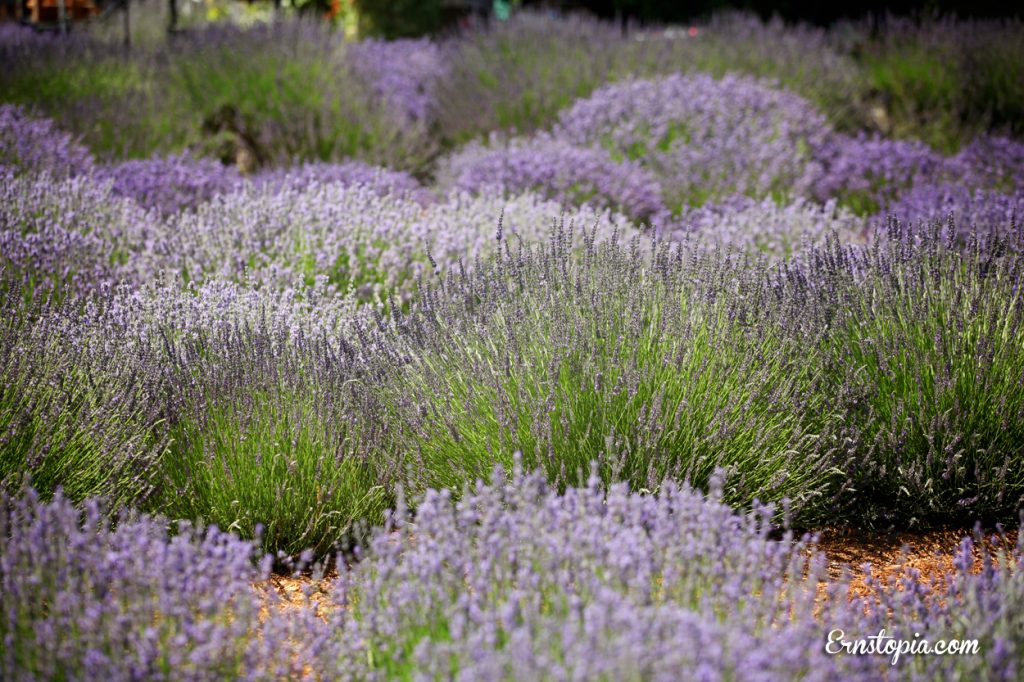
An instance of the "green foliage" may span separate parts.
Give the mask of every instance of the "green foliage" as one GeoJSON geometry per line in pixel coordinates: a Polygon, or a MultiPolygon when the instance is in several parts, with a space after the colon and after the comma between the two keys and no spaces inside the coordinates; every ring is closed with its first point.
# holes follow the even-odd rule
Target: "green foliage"
{"type": "MultiPolygon", "coordinates": [[[[409,426],[399,450],[415,453],[416,486],[456,488],[490,474],[496,463],[510,468],[515,452],[521,452],[524,467],[543,469],[551,480],[569,485],[595,461],[604,481],[628,480],[635,489],[655,489],[665,478],[706,486],[716,468],[726,468],[725,496],[733,503],[746,506],[755,498],[777,501],[789,496],[808,518],[820,513],[830,473],[813,444],[830,412],[826,395],[814,394],[815,374],[795,341],[757,312],[757,286],[709,291],[678,270],[669,275],[641,266],[642,259],[620,246],[608,246],[581,258],[552,259],[547,265],[499,263],[492,272],[490,300],[477,311],[463,311],[459,317],[445,305],[435,314],[437,344],[419,355],[398,379],[395,402],[416,405],[419,414],[403,415],[409,426]]],[[[707,262],[693,271],[712,282],[729,276],[707,262]]]]}
{"type": "Polygon", "coordinates": [[[866,277],[857,277],[846,267],[830,272],[830,301],[817,309],[819,314],[834,314],[823,348],[824,390],[846,407],[839,438],[848,442],[845,489],[851,515],[863,522],[921,522],[937,518],[955,518],[962,508],[997,517],[1013,516],[1024,496],[1024,391],[1024,328],[1021,324],[1020,263],[948,248],[931,236],[913,255],[890,243],[874,252],[866,277]]]}
{"type": "Polygon", "coordinates": [[[488,30],[469,33],[454,44],[449,76],[438,88],[438,122],[441,136],[446,144],[460,144],[495,130],[511,130],[526,133],[551,125],[559,112],[577,99],[586,96],[609,79],[624,39],[617,27],[577,17],[566,21],[555,21],[532,15],[520,15],[488,30]]]}
{"type": "Polygon", "coordinates": [[[137,372],[137,357],[131,348],[101,351],[104,341],[70,328],[61,328],[56,318],[33,320],[26,305],[12,310],[9,300],[0,318],[0,480],[17,480],[27,473],[34,488],[48,498],[60,485],[70,500],[78,501],[101,494],[117,505],[137,503],[146,499],[154,484],[154,465],[166,447],[159,416],[153,408],[147,386],[137,372]]]}
{"type": "Polygon", "coordinates": [[[361,522],[378,523],[389,499],[377,481],[377,468],[358,456],[356,434],[347,433],[344,422],[331,422],[318,413],[317,396],[270,389],[251,393],[244,401],[216,399],[199,414],[176,424],[172,432],[172,444],[162,466],[166,481],[161,511],[174,518],[201,519],[249,538],[258,536],[257,527],[262,527],[261,543],[265,549],[295,555],[308,548],[323,556],[361,522]]]}
{"type": "Polygon", "coordinates": [[[361,33],[378,36],[391,40],[402,38],[413,38],[435,33],[442,25],[442,0],[356,0],[356,6],[359,16],[361,33]]]}
{"type": "Polygon", "coordinates": [[[897,136],[912,136],[924,140],[933,146],[952,151],[959,146],[959,124],[957,108],[963,77],[950,62],[949,56],[915,43],[903,43],[889,48],[865,50],[863,66],[874,91],[878,92],[887,106],[887,114],[891,119],[892,132],[897,136]]]}

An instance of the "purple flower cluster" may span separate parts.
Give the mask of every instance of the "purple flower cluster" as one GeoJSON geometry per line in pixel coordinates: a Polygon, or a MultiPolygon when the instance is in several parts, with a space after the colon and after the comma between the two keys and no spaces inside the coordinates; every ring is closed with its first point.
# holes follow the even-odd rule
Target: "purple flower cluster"
{"type": "MultiPolygon", "coordinates": [[[[921,142],[898,140],[862,134],[857,136],[835,135],[814,153],[823,170],[813,184],[812,193],[819,201],[835,198],[862,214],[881,213],[900,207],[898,202],[908,192],[937,185],[954,184],[971,191],[1008,192],[1024,190],[1024,144],[1006,138],[982,136],[975,139],[954,156],[945,157],[921,142]]],[[[919,206],[923,195],[910,201],[919,206]]],[[[925,194],[937,191],[924,189],[925,194]]]]}
{"type": "Polygon", "coordinates": [[[836,135],[829,139],[814,153],[823,170],[813,184],[812,193],[819,201],[836,198],[863,214],[873,213],[918,183],[931,181],[942,167],[943,157],[922,142],[895,140],[877,136],[870,137],[862,133],[858,136],[836,135]]]}
{"type": "Polygon", "coordinates": [[[256,569],[252,544],[212,528],[202,531],[183,523],[171,537],[164,519],[123,515],[114,526],[104,508],[92,499],[80,511],[59,494],[45,505],[33,491],[16,497],[0,492],[0,641],[0,677],[6,680],[50,679],[127,681],[132,680],[294,679],[302,676],[318,643],[310,638],[318,633],[312,614],[260,618],[261,604],[251,585],[269,574],[270,563],[266,559],[256,569]]]}
{"type": "Polygon", "coordinates": [[[437,105],[435,91],[438,83],[448,75],[448,66],[441,47],[426,38],[389,41],[369,39],[349,45],[345,51],[351,66],[370,87],[375,94],[386,102],[390,108],[413,122],[428,123],[434,119],[437,105]]]}
{"type": "Polygon", "coordinates": [[[956,233],[949,236],[961,243],[967,244],[972,232],[986,238],[1005,233],[1016,227],[1019,231],[1024,223],[1024,190],[1018,190],[1010,194],[981,189],[971,189],[965,185],[948,183],[939,185],[925,184],[915,187],[888,206],[884,213],[875,217],[875,222],[881,226],[890,215],[904,221],[931,224],[937,222],[941,224],[944,232],[948,228],[950,216],[956,233]]]}
{"type": "MultiPolygon", "coordinates": [[[[168,222],[168,229],[147,255],[147,268],[153,271],[173,269],[193,281],[228,279],[278,290],[312,285],[322,278],[336,294],[351,291],[362,301],[383,301],[389,293],[404,301],[412,298],[419,279],[430,277],[432,257],[442,271],[453,271],[461,259],[469,270],[475,260],[494,250],[494,227],[501,216],[506,232],[531,240],[540,238],[565,209],[531,194],[510,199],[453,194],[445,201],[428,205],[400,196],[383,196],[371,185],[313,184],[303,190],[289,188],[265,191],[252,188],[216,198],[195,212],[180,214],[168,222]]],[[[611,235],[619,221],[626,232],[628,225],[605,213],[584,208],[577,220],[595,227],[605,239],[611,235]]]]}
{"type": "MultiPolygon", "coordinates": [[[[699,679],[820,680],[935,679],[957,674],[1014,680],[1020,665],[1022,615],[1015,605],[1024,592],[1020,547],[1010,556],[985,556],[985,568],[980,575],[957,575],[941,603],[929,600],[921,580],[910,570],[898,585],[881,586],[883,608],[868,608],[867,600],[847,600],[847,578],[837,581],[821,600],[817,583],[826,578],[824,556],[809,553],[808,539],[771,539],[770,511],[761,509],[743,518],[716,499],[668,483],[655,495],[630,494],[624,486],[613,486],[605,495],[594,476],[587,486],[557,494],[538,475],[505,477],[499,470],[495,485],[470,488],[456,501],[446,492],[427,492],[412,520],[397,512],[386,530],[376,535],[361,561],[343,572],[331,590],[341,608],[333,617],[350,678],[419,676],[472,680],[535,679],[634,679],[675,680],[686,670],[699,679]],[[904,656],[893,668],[890,656],[829,655],[824,646],[829,632],[839,627],[850,637],[875,635],[884,627],[890,636],[914,639],[979,638],[981,656],[904,656]]],[[[960,565],[970,564],[973,547],[967,539],[959,553],[960,565]]]]}
{"type": "Polygon", "coordinates": [[[1024,143],[1004,137],[986,136],[982,135],[976,138],[962,148],[959,153],[946,161],[942,176],[945,181],[975,188],[1010,192],[1015,191],[1024,191],[1024,143]]]}
{"type": "Polygon", "coordinates": [[[45,172],[55,177],[67,177],[90,173],[94,164],[92,156],[88,150],[79,144],[68,133],[61,131],[50,119],[33,117],[20,107],[14,105],[0,104],[0,168],[7,167],[17,172],[37,173],[45,172]]]}
{"type": "Polygon", "coordinates": [[[263,615],[253,582],[266,579],[271,564],[249,544],[212,528],[202,531],[183,524],[171,538],[162,519],[125,516],[114,527],[93,500],[80,512],[60,496],[45,504],[33,492],[0,495],[0,634],[4,642],[0,671],[5,679],[307,679],[389,679],[409,677],[472,680],[596,678],[674,680],[685,670],[703,679],[846,680],[972,678],[1015,680],[1021,669],[1024,585],[1024,546],[995,552],[965,537],[955,556],[956,572],[933,594],[913,568],[891,583],[868,579],[875,596],[851,598],[847,573],[822,590],[827,564],[810,537],[776,536],[770,507],[739,516],[712,490],[711,497],[668,483],[655,495],[631,493],[621,484],[604,491],[596,477],[559,495],[540,475],[496,471],[494,484],[469,487],[457,499],[447,491],[427,491],[412,519],[401,504],[351,564],[343,561],[325,596],[306,591],[301,603],[284,609],[272,596],[263,615]],[[978,640],[978,653],[965,655],[858,655],[826,650],[827,638],[839,628],[847,640],[884,634],[911,641],[978,640]]]}
{"type": "Polygon", "coordinates": [[[661,224],[667,222],[669,215],[661,198],[661,189],[656,178],[638,162],[629,160],[614,161],[606,150],[577,146],[562,139],[542,135],[526,140],[514,140],[503,146],[495,139],[487,146],[471,143],[449,157],[440,173],[442,186],[448,186],[478,194],[496,191],[506,195],[515,195],[529,190],[543,195],[568,207],[586,203],[620,212],[638,222],[661,224]]]}
{"type": "Polygon", "coordinates": [[[429,202],[431,194],[413,177],[407,173],[373,166],[360,161],[348,161],[340,163],[309,162],[290,168],[279,168],[263,170],[251,178],[254,185],[276,191],[288,189],[302,191],[313,185],[336,184],[347,186],[360,185],[370,187],[381,196],[390,194],[414,197],[424,203],[429,202]]]}
{"type": "Polygon", "coordinates": [[[151,247],[163,228],[157,217],[139,208],[134,202],[113,196],[108,187],[96,184],[89,175],[56,181],[48,175],[15,175],[8,169],[0,172],[0,262],[5,264],[4,280],[16,281],[26,294],[33,290],[38,293],[48,290],[60,295],[73,291],[94,290],[101,286],[138,275],[136,256],[151,247]]]}
{"type": "Polygon", "coordinates": [[[756,200],[741,196],[718,204],[708,205],[688,211],[678,221],[679,226],[669,237],[679,241],[686,239],[708,247],[730,248],[752,255],[764,255],[773,260],[785,260],[812,246],[822,246],[833,233],[842,243],[862,243],[868,240],[868,228],[866,221],[830,200],[823,206],[803,199],[781,206],[770,199],[756,200]]]}
{"type": "Polygon", "coordinates": [[[208,158],[195,158],[186,153],[179,156],[126,161],[98,168],[96,174],[97,182],[110,182],[113,195],[134,199],[142,207],[155,210],[162,215],[167,215],[195,207],[217,195],[229,192],[239,187],[243,179],[237,169],[208,158]]]}
{"type": "Polygon", "coordinates": [[[758,198],[773,195],[801,195],[814,168],[809,152],[824,143],[831,133],[827,122],[811,103],[766,81],[731,75],[720,79],[699,75],[675,75],[653,80],[631,80],[602,87],[561,114],[554,134],[575,144],[605,148],[616,158],[636,160],[652,171],[661,183],[667,205],[677,212],[689,206],[698,206],[736,193],[758,198]]]}

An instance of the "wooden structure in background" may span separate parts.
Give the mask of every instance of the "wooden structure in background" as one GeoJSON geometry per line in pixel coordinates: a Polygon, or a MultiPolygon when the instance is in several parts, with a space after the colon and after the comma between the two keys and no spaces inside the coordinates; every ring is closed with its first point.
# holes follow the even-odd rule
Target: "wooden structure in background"
{"type": "Polygon", "coordinates": [[[98,15],[100,11],[94,0],[27,0],[28,17],[33,24],[58,24],[64,21],[78,21],[88,19],[98,15]],[[60,7],[63,2],[63,11],[60,7]]]}

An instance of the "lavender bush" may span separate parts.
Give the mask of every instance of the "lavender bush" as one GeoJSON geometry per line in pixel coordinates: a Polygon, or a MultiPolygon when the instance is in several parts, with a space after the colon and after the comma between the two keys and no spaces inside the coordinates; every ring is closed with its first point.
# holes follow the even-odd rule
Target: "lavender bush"
{"type": "Polygon", "coordinates": [[[46,307],[30,318],[21,299],[8,292],[3,302],[0,332],[0,405],[0,479],[28,474],[35,488],[48,495],[62,485],[70,498],[77,501],[100,493],[119,503],[144,502],[158,482],[156,468],[167,444],[158,398],[160,393],[157,375],[152,370],[157,358],[124,325],[105,318],[99,308],[89,305],[80,313],[75,302],[46,307]]]}
{"type": "Polygon", "coordinates": [[[754,256],[764,255],[775,262],[789,259],[811,247],[824,245],[827,239],[834,234],[844,243],[863,243],[869,240],[871,231],[865,220],[858,217],[832,200],[822,206],[800,198],[782,207],[769,198],[758,201],[742,196],[713,205],[708,205],[686,212],[678,221],[679,225],[669,237],[678,240],[689,240],[704,247],[731,249],[754,256]]]}
{"type": "Polygon", "coordinates": [[[0,496],[0,598],[4,647],[0,670],[6,679],[64,678],[157,679],[388,679],[411,676],[493,680],[609,676],[618,679],[675,679],[685,670],[713,680],[734,675],[766,680],[928,680],[955,677],[1014,680],[1021,667],[1022,545],[993,552],[980,534],[963,540],[955,558],[956,572],[931,592],[913,568],[892,584],[869,581],[876,591],[870,598],[849,598],[849,574],[822,590],[826,564],[811,537],[777,536],[770,507],[740,516],[722,502],[717,482],[709,499],[685,486],[665,485],[657,496],[631,493],[622,485],[603,490],[596,475],[586,485],[557,494],[538,473],[527,475],[495,471],[496,485],[469,487],[456,504],[447,491],[428,491],[411,519],[400,505],[352,564],[342,562],[326,601],[336,608],[322,612],[323,596],[283,610],[272,597],[262,617],[252,582],[267,577],[271,557],[260,558],[252,546],[218,530],[182,526],[172,539],[159,518],[122,516],[114,528],[92,500],[82,513],[60,497],[45,505],[32,493],[0,496]],[[910,640],[977,639],[978,652],[961,655],[832,655],[825,648],[829,635],[839,628],[848,639],[877,635],[884,628],[888,636],[910,640]]]}
{"type": "Polygon", "coordinates": [[[194,297],[162,289],[149,294],[167,300],[141,304],[151,331],[160,341],[168,398],[166,410],[172,442],[161,464],[163,489],[159,509],[175,518],[201,518],[252,539],[261,526],[264,547],[296,555],[309,548],[322,556],[357,525],[379,519],[394,475],[394,461],[385,448],[388,425],[375,421],[376,399],[364,384],[373,381],[373,372],[338,315],[312,301],[305,315],[286,295],[276,300],[230,286],[214,285],[194,291],[194,297]]]}
{"type": "Polygon", "coordinates": [[[695,36],[681,27],[635,32],[629,45],[625,49],[629,73],[647,76],[670,75],[676,73],[705,73],[720,77],[732,73],[778,81],[786,88],[815,103],[834,125],[843,129],[863,127],[869,123],[866,81],[854,58],[835,38],[839,31],[803,24],[787,24],[777,17],[765,21],[749,13],[723,12],[714,14],[705,22],[694,22],[695,36]]]}
{"type": "Polygon", "coordinates": [[[92,170],[94,160],[88,150],[74,140],[71,135],[60,130],[49,119],[33,117],[21,107],[5,104],[0,106],[0,167],[6,167],[12,171],[32,173],[47,173],[55,177],[66,177],[85,174],[92,170]]]}
{"type": "Polygon", "coordinates": [[[219,194],[227,193],[239,187],[242,179],[236,168],[224,165],[212,159],[197,158],[184,154],[179,156],[126,161],[98,168],[95,175],[98,182],[110,182],[112,195],[131,198],[139,205],[166,215],[193,208],[219,194]]]}
{"type": "MultiPolygon", "coordinates": [[[[952,225],[955,229],[954,240],[966,246],[975,231],[987,239],[1019,229],[1024,219],[1024,191],[1019,190],[1011,194],[979,189],[972,190],[962,184],[925,184],[914,188],[888,207],[884,215],[875,216],[875,220],[881,228],[890,215],[904,221],[931,224],[939,222],[945,230],[948,226],[947,219],[952,216],[952,225]]],[[[1010,247],[1016,246],[1015,240],[1011,240],[1010,247]]]]}
{"type": "Polygon", "coordinates": [[[633,80],[606,86],[560,114],[555,135],[578,145],[589,145],[610,150],[614,158],[636,160],[653,172],[662,185],[665,202],[674,213],[734,194],[745,194],[754,198],[796,196],[804,192],[816,169],[809,152],[827,141],[830,130],[825,120],[808,101],[763,81],[730,75],[718,80],[706,75],[676,75],[654,80],[633,80]]]}
{"type": "MultiPolygon", "coordinates": [[[[431,272],[430,256],[446,271],[455,269],[461,259],[467,268],[494,248],[493,227],[503,213],[509,230],[527,239],[537,239],[565,209],[530,194],[510,199],[453,194],[444,201],[424,207],[420,202],[400,196],[381,196],[372,186],[327,184],[302,189],[250,189],[216,199],[193,213],[176,216],[163,239],[151,249],[149,269],[173,269],[196,283],[217,278],[245,281],[275,289],[311,286],[322,276],[337,293],[352,291],[360,301],[385,301],[389,293],[401,302],[413,299],[417,280],[431,272]]],[[[610,237],[617,222],[630,229],[625,221],[598,211],[584,210],[579,219],[598,228],[602,237],[610,237]]]]}
{"type": "Polygon", "coordinates": [[[495,130],[514,131],[525,134],[545,127],[554,121],[559,111],[605,82],[616,66],[618,48],[625,42],[619,27],[582,16],[561,19],[544,14],[523,12],[517,14],[509,21],[478,28],[444,46],[450,74],[436,85],[438,127],[442,139],[454,143],[462,143],[495,130]]]}
{"type": "Polygon", "coordinates": [[[975,138],[944,164],[942,176],[945,181],[966,185],[974,189],[983,189],[1009,192],[1014,191],[1024,191],[1024,143],[1005,137],[983,135],[975,138]]]}
{"type": "Polygon", "coordinates": [[[427,485],[457,487],[521,450],[528,465],[543,467],[551,480],[563,483],[595,459],[605,480],[629,480],[635,488],[652,488],[665,477],[705,485],[715,466],[727,467],[726,496],[732,503],[789,498],[801,523],[845,517],[865,523],[899,520],[964,520],[979,513],[1004,518],[1022,506],[1024,473],[1017,429],[1024,406],[1019,298],[1020,262],[1003,254],[1019,250],[1020,230],[1001,240],[979,234],[966,246],[937,229],[892,229],[864,245],[843,246],[834,238],[776,269],[697,248],[608,244],[598,249],[584,235],[581,256],[573,256],[572,237],[557,229],[547,249],[507,249],[466,278],[450,272],[412,316],[394,318],[395,341],[381,328],[390,355],[408,358],[384,385],[414,465],[427,485]]]}
{"type": "Polygon", "coordinates": [[[786,285],[801,301],[798,334],[812,328],[829,330],[820,338],[826,393],[845,413],[832,437],[845,444],[843,493],[859,520],[916,522],[987,515],[1004,517],[1024,507],[1024,434],[1020,433],[1024,408],[1024,367],[1020,260],[1004,253],[1019,253],[1022,233],[1017,228],[1005,237],[973,233],[965,248],[955,227],[906,228],[893,221],[871,248],[842,247],[834,242],[811,256],[806,272],[788,271],[786,285]]]}
{"type": "Polygon", "coordinates": [[[62,180],[46,175],[15,175],[9,170],[0,170],[0,262],[3,266],[5,287],[17,287],[26,299],[49,296],[58,298],[122,281],[138,281],[139,274],[137,256],[150,247],[163,229],[157,217],[140,209],[134,202],[115,197],[108,186],[97,185],[88,175],[62,180]]]}
{"type": "Polygon", "coordinates": [[[269,560],[254,566],[254,547],[214,528],[203,530],[182,523],[172,538],[163,519],[123,515],[114,526],[102,506],[92,499],[80,510],[59,494],[46,505],[32,491],[16,497],[0,492],[0,612],[0,674],[4,679],[133,680],[296,679],[303,676],[318,643],[310,637],[326,635],[311,614],[274,612],[273,618],[260,618],[261,603],[251,584],[269,574],[269,560]]]}
{"type": "Polygon", "coordinates": [[[427,493],[410,520],[398,509],[385,532],[377,533],[362,561],[342,573],[331,590],[340,607],[331,618],[340,641],[340,661],[332,658],[344,679],[419,677],[474,680],[603,678],[673,680],[686,673],[703,679],[816,680],[932,679],[961,675],[1014,680],[1020,665],[1021,548],[995,556],[982,549],[984,568],[980,574],[967,575],[975,547],[966,538],[957,556],[958,572],[941,601],[929,599],[920,578],[909,570],[898,585],[880,586],[881,608],[861,599],[848,601],[846,577],[818,597],[818,582],[826,577],[823,556],[810,554],[809,538],[772,540],[771,511],[763,508],[746,517],[737,516],[714,491],[710,501],[685,486],[665,485],[658,496],[631,494],[622,485],[603,492],[595,475],[586,486],[557,495],[539,475],[516,474],[507,482],[467,489],[457,504],[446,491],[427,493]],[[890,636],[911,639],[979,639],[979,654],[959,656],[904,656],[891,666],[891,656],[828,655],[825,648],[828,633],[840,627],[848,637],[875,635],[884,627],[890,636]]]}
{"type": "Polygon", "coordinates": [[[788,497],[810,517],[827,504],[831,472],[828,458],[814,442],[831,412],[824,395],[816,394],[813,365],[806,362],[800,341],[786,338],[770,312],[766,280],[752,275],[742,263],[663,246],[641,249],[639,236],[628,246],[618,240],[596,245],[594,231],[586,229],[576,245],[570,228],[560,225],[545,248],[508,247],[466,277],[450,272],[435,291],[425,293],[417,312],[391,320],[397,338],[389,341],[387,328],[380,329],[389,355],[407,358],[382,386],[393,411],[386,418],[401,430],[398,448],[411,459],[415,486],[454,487],[488,474],[495,462],[510,466],[513,453],[520,450],[528,467],[542,467],[551,479],[564,486],[595,459],[604,480],[627,480],[636,488],[654,489],[665,477],[704,486],[716,467],[729,467],[726,497],[737,504],[788,497]]]}
{"type": "Polygon", "coordinates": [[[392,194],[413,197],[423,203],[429,203],[432,198],[431,193],[408,173],[377,167],[358,161],[349,161],[340,163],[311,162],[288,168],[267,169],[250,177],[254,185],[280,191],[285,189],[304,190],[315,184],[339,184],[347,186],[364,185],[373,188],[375,192],[381,196],[392,194]]]}
{"type": "Polygon", "coordinates": [[[623,213],[635,221],[662,224],[670,218],[661,197],[661,186],[650,172],[634,161],[615,161],[605,150],[580,147],[544,134],[528,140],[512,140],[505,146],[495,139],[487,146],[471,142],[443,161],[438,173],[440,185],[474,193],[500,192],[512,196],[528,190],[537,192],[568,207],[577,206],[585,203],[623,213]]]}
{"type": "Polygon", "coordinates": [[[812,194],[821,201],[834,197],[861,215],[876,212],[918,183],[933,182],[943,165],[943,157],[923,143],[888,139],[877,136],[871,137],[862,134],[857,137],[838,135],[826,140],[815,153],[824,170],[813,184],[812,194]]]}
{"type": "Polygon", "coordinates": [[[436,118],[438,105],[436,90],[441,82],[448,76],[449,67],[443,49],[437,44],[428,39],[402,39],[390,41],[371,39],[366,39],[347,47],[347,54],[351,60],[353,68],[375,93],[386,102],[391,109],[402,114],[411,122],[430,123],[436,118]]]}

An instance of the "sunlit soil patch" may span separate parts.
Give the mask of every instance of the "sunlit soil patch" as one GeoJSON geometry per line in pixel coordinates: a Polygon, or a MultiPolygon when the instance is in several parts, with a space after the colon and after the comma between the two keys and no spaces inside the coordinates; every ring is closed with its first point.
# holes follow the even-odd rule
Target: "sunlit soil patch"
{"type": "MultiPolygon", "coordinates": [[[[826,600],[828,587],[840,580],[846,571],[850,576],[849,598],[876,596],[878,589],[891,584],[900,589],[899,581],[909,570],[919,572],[921,583],[935,595],[942,595],[949,580],[959,570],[953,561],[964,537],[974,537],[972,529],[948,528],[919,531],[908,530],[879,533],[865,532],[847,528],[825,528],[818,531],[819,538],[815,551],[823,552],[827,559],[829,581],[818,584],[819,600],[826,600]],[[865,571],[865,564],[870,564],[870,571],[865,571]]],[[[1016,545],[1018,530],[1011,530],[1003,533],[989,532],[984,534],[984,547],[991,556],[996,556],[1001,550],[1009,554],[1016,545]]],[[[983,569],[982,552],[976,540],[973,551],[974,561],[969,570],[974,575],[983,569]]]]}

